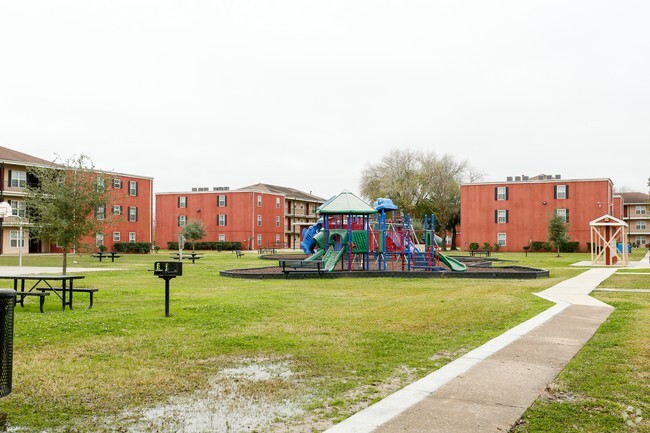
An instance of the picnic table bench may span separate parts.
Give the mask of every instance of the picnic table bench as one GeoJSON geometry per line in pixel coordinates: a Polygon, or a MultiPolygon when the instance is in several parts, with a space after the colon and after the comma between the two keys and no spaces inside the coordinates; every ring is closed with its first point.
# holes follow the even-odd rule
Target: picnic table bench
{"type": "Polygon", "coordinates": [[[44,304],[45,296],[49,296],[49,292],[22,292],[18,291],[20,292],[16,292],[17,298],[17,302],[19,302],[22,308],[23,307],[24,307],[23,301],[26,296],[39,296],[39,308],[41,313],[45,312],[44,311],[44,304]]]}
{"type": "Polygon", "coordinates": [[[274,248],[262,248],[258,250],[258,254],[264,254],[269,253],[274,254],[276,253],[276,249],[274,248]]]}
{"type": "Polygon", "coordinates": [[[282,272],[283,272],[287,278],[290,272],[316,272],[320,275],[322,275],[323,269],[323,260],[311,260],[311,261],[291,259],[286,260],[279,260],[279,264],[282,268],[282,272]]]}
{"type": "Polygon", "coordinates": [[[94,253],[90,255],[94,258],[98,258],[100,263],[103,260],[101,259],[110,257],[111,258],[111,262],[114,262],[115,258],[118,258],[122,256],[115,252],[97,252],[99,253],[94,253]]]}
{"type": "Polygon", "coordinates": [[[482,249],[480,250],[470,250],[470,254],[472,257],[477,256],[483,255],[487,257],[491,256],[490,255],[490,250],[486,249],[482,249]]]}
{"type": "MultiPolygon", "coordinates": [[[[98,292],[99,289],[95,288],[73,288],[67,290],[70,292],[70,296],[72,296],[72,293],[89,293],[89,302],[88,309],[92,308],[94,304],[94,293],[98,292]]],[[[43,287],[39,287],[35,289],[44,295],[48,295],[50,291],[56,291],[59,289],[43,287]]],[[[30,294],[34,295],[34,292],[26,292],[25,295],[30,294]]],[[[18,296],[23,295],[23,292],[18,292],[18,296]]]]}
{"type": "MultiPolygon", "coordinates": [[[[182,257],[183,259],[192,260],[192,263],[195,263],[195,261],[204,257],[203,255],[200,255],[196,253],[186,253],[188,254],[183,254],[182,257]]],[[[174,259],[175,260],[180,260],[181,256],[177,253],[173,254],[170,254],[170,258],[174,259]]]]}
{"type": "Polygon", "coordinates": [[[237,258],[239,258],[244,255],[246,254],[241,252],[243,251],[239,250],[234,250],[235,254],[236,254],[237,258]]]}

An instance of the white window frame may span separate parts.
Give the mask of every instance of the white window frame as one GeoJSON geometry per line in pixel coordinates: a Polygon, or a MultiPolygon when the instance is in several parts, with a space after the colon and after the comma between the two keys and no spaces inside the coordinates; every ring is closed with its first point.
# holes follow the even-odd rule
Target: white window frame
{"type": "Polygon", "coordinates": [[[497,233],[497,244],[503,247],[503,246],[507,246],[507,234],[504,232],[501,232],[497,233]]]}
{"type": "Polygon", "coordinates": [[[10,200],[8,201],[12,209],[12,216],[18,216],[24,218],[26,217],[26,209],[23,201],[15,200],[10,200]]]}
{"type": "Polygon", "coordinates": [[[567,189],[567,185],[556,185],[556,199],[566,199],[567,197],[567,192],[566,194],[567,189]]]}
{"type": "Polygon", "coordinates": [[[259,214],[257,216],[257,226],[262,226],[262,216],[263,215],[259,214]]]}
{"type": "Polygon", "coordinates": [[[281,201],[279,197],[276,197],[276,208],[280,208],[281,204],[281,201]]]}
{"type": "Polygon", "coordinates": [[[129,181],[129,190],[128,195],[131,196],[137,196],[138,191],[137,190],[137,181],[129,181]]]}
{"type": "Polygon", "coordinates": [[[224,233],[218,235],[218,241],[220,242],[224,242],[226,241],[226,237],[224,233]]]}
{"type": "Polygon", "coordinates": [[[187,226],[187,216],[185,215],[179,215],[178,218],[178,226],[180,227],[184,227],[186,224],[187,226]]]}
{"type": "Polygon", "coordinates": [[[646,221],[642,220],[643,221],[636,221],[636,229],[639,230],[644,230],[647,228],[647,224],[646,221]]]}
{"type": "Polygon", "coordinates": [[[185,196],[179,196],[178,201],[178,207],[181,208],[187,208],[187,197],[185,196]]]}
{"type": "Polygon", "coordinates": [[[122,187],[122,180],[118,178],[114,178],[112,181],[112,185],[113,189],[121,189],[122,187]]]}
{"type": "Polygon", "coordinates": [[[643,205],[637,205],[635,208],[635,215],[645,215],[647,212],[647,207],[643,205]]]}
{"type": "Polygon", "coordinates": [[[567,209],[565,208],[557,208],[559,209],[555,209],[555,216],[561,218],[564,223],[567,223],[567,209]]]}
{"type": "Polygon", "coordinates": [[[9,186],[13,188],[24,188],[26,187],[27,177],[27,172],[25,171],[16,170],[12,170],[11,175],[10,184],[9,186]]]}
{"type": "Polygon", "coordinates": [[[219,195],[218,198],[218,207],[226,207],[227,203],[226,197],[228,196],[224,195],[219,195]]]}
{"type": "Polygon", "coordinates": [[[122,213],[122,206],[118,205],[112,205],[112,213],[115,215],[121,215],[122,213]]]}
{"type": "Polygon", "coordinates": [[[281,218],[280,216],[276,216],[276,227],[280,227],[281,225],[281,218]]]}
{"type": "Polygon", "coordinates": [[[647,237],[645,236],[638,236],[637,239],[638,240],[640,245],[646,245],[647,243],[647,237]]]}
{"type": "Polygon", "coordinates": [[[96,233],[95,245],[98,247],[104,245],[104,234],[100,232],[101,233],[96,233]]]}
{"type": "Polygon", "coordinates": [[[136,241],[136,232],[129,232],[129,243],[135,243],[136,241]]]}
{"type": "Polygon", "coordinates": [[[279,245],[281,240],[281,236],[280,234],[276,234],[275,239],[276,245],[279,245]]]}
{"type": "Polygon", "coordinates": [[[507,210],[497,210],[497,223],[502,224],[508,223],[507,222],[507,210]]]}
{"type": "Polygon", "coordinates": [[[128,215],[128,221],[131,222],[136,222],[137,220],[137,207],[135,206],[129,206],[128,215]]]}
{"type": "Polygon", "coordinates": [[[226,214],[218,214],[218,226],[226,226],[227,224],[226,214]]]}
{"type": "Polygon", "coordinates": [[[113,233],[113,241],[116,242],[120,242],[121,238],[121,232],[116,232],[118,231],[114,232],[113,233]]]}
{"type": "Polygon", "coordinates": [[[23,231],[23,236],[21,241],[20,236],[20,231],[18,230],[11,230],[10,233],[10,247],[15,248],[19,248],[19,242],[21,244],[22,244],[20,247],[24,248],[25,246],[25,234],[23,231]]]}
{"type": "Polygon", "coordinates": [[[96,212],[96,216],[97,220],[105,220],[106,218],[106,206],[97,206],[96,212]]]}
{"type": "Polygon", "coordinates": [[[257,237],[257,245],[260,246],[262,245],[262,234],[258,234],[257,237]]]}
{"type": "Polygon", "coordinates": [[[499,201],[503,201],[507,200],[507,187],[497,187],[497,200],[499,201]]]}
{"type": "Polygon", "coordinates": [[[257,197],[257,207],[262,207],[262,197],[263,196],[259,195],[257,197]]]}

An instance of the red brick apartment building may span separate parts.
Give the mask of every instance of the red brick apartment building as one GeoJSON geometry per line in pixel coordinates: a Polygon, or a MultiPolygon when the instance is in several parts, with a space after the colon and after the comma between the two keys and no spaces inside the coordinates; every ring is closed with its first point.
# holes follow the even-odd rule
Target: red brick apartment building
{"type": "Polygon", "coordinates": [[[477,242],[481,247],[485,241],[492,245],[499,243],[501,251],[520,251],[532,241],[547,241],[548,237],[547,229],[549,220],[555,215],[562,217],[569,225],[569,233],[570,241],[579,242],[579,251],[587,251],[587,244],[590,240],[590,222],[607,213],[620,219],[621,215],[620,197],[615,197],[611,179],[584,179],[564,180],[558,175],[552,176],[540,175],[534,177],[522,176],[510,177],[504,182],[492,182],[465,184],[461,185],[461,224],[463,244],[462,248],[466,250],[471,242],[477,242]]]}
{"type": "Polygon", "coordinates": [[[621,193],[623,204],[623,220],[628,224],[629,230],[628,241],[636,246],[647,247],[650,243],[650,195],[636,192],[621,193]]]}
{"type": "MultiPolygon", "coordinates": [[[[98,171],[108,176],[111,183],[109,187],[115,190],[114,201],[98,211],[95,217],[104,218],[108,221],[102,232],[84,242],[90,245],[105,245],[111,251],[115,242],[152,242],[153,178],[140,176],[98,171]]],[[[21,220],[24,228],[29,228],[29,217],[26,212],[24,202],[26,195],[26,186],[36,181],[29,172],[31,167],[52,167],[52,162],[0,146],[0,202],[7,202],[11,205],[13,215],[0,220],[0,254],[20,254],[56,252],[61,251],[54,245],[43,245],[38,239],[30,239],[28,231],[24,229],[22,247],[19,248],[19,232],[21,220]]]]}
{"type": "Polygon", "coordinates": [[[228,187],[202,188],[193,188],[191,192],[156,193],[156,244],[166,249],[168,242],[177,242],[180,233],[187,222],[194,220],[200,221],[206,229],[207,235],[202,241],[217,242],[242,242],[243,249],[255,249],[271,247],[290,248],[299,248],[302,228],[312,226],[317,219],[316,210],[325,200],[319,197],[290,188],[260,183],[231,191],[228,187]]]}

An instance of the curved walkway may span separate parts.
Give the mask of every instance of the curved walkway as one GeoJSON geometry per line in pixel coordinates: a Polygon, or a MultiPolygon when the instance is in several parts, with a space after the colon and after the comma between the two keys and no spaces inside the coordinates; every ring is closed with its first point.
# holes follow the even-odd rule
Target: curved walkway
{"type": "MultiPolygon", "coordinates": [[[[557,304],[418,381],[411,384],[327,430],[326,433],[393,433],[398,432],[421,433],[465,433],[509,431],[511,427],[590,338],[613,311],[612,307],[589,296],[590,292],[620,268],[595,268],[536,294],[557,304]]],[[[649,267],[650,252],[642,261],[630,265],[637,267],[649,267]]]]}

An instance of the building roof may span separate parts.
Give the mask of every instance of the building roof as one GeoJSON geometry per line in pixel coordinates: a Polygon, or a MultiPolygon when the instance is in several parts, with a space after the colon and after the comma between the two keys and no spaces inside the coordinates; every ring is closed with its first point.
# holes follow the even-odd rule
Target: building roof
{"type": "Polygon", "coordinates": [[[324,202],[326,199],[292,188],[260,183],[257,184],[251,185],[234,190],[239,192],[248,191],[268,193],[282,195],[288,198],[304,201],[317,202],[324,202]]]}
{"type": "Polygon", "coordinates": [[[628,192],[626,193],[621,193],[622,198],[624,204],[648,204],[650,201],[650,197],[648,194],[636,192],[628,192]]]}
{"type": "Polygon", "coordinates": [[[24,165],[36,165],[40,166],[44,165],[49,166],[58,165],[50,161],[32,156],[15,150],[0,146],[0,162],[14,163],[24,165]]]}
{"type": "Polygon", "coordinates": [[[317,214],[353,215],[361,215],[376,214],[377,212],[374,208],[358,197],[350,192],[343,192],[333,197],[322,205],[317,209],[317,214]]]}
{"type": "Polygon", "coordinates": [[[547,176],[542,179],[542,175],[530,177],[524,176],[512,178],[508,178],[502,181],[475,182],[467,183],[462,183],[461,186],[497,185],[502,186],[512,185],[531,184],[551,183],[556,184],[562,184],[578,182],[608,182],[613,184],[612,180],[608,178],[571,179],[558,178],[547,176]]]}

